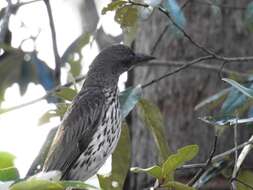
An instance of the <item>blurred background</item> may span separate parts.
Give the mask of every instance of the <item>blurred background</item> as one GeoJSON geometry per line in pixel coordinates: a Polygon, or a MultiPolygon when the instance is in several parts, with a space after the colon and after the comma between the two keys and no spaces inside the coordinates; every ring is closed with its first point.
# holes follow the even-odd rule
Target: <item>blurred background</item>
{"type": "MultiPolygon", "coordinates": [[[[123,75],[120,80],[120,89],[146,83],[179,67],[195,59],[209,54],[196,46],[195,41],[202,46],[207,48],[216,54],[228,57],[247,57],[253,55],[252,43],[253,39],[253,3],[249,0],[146,0],[133,1],[139,3],[148,3],[149,7],[138,6],[123,13],[114,7],[106,7],[112,1],[106,0],[56,0],[50,1],[51,5],[56,34],[56,40],[60,59],[60,75],[56,76],[57,62],[55,56],[51,32],[52,28],[44,1],[40,0],[0,0],[0,103],[0,151],[8,151],[16,156],[16,165],[23,177],[38,153],[49,131],[59,124],[66,105],[70,102],[67,96],[73,91],[66,92],[65,102],[50,92],[60,84],[73,83],[72,90],[78,91],[82,84],[82,78],[88,70],[88,66],[101,49],[115,43],[123,43],[132,47],[135,51],[154,55],[158,59],[149,65],[143,65],[128,73],[123,75]],[[156,6],[160,5],[169,12],[174,23],[156,6]],[[189,34],[189,38],[175,26],[175,23],[189,34]],[[76,78],[80,82],[74,82],[76,78]]],[[[215,59],[206,59],[198,64],[153,84],[143,88],[143,96],[157,105],[161,112],[164,119],[166,140],[172,152],[183,146],[190,144],[199,144],[200,151],[193,163],[204,163],[210,155],[217,130],[197,118],[210,115],[216,121],[232,118],[252,118],[252,100],[221,81],[224,76],[243,83],[247,88],[252,89],[252,61],[243,59],[233,62],[215,59]]],[[[146,128],[139,116],[139,111],[135,108],[127,119],[129,125],[131,144],[131,166],[148,167],[157,163],[160,159],[156,149],[156,143],[153,138],[153,133],[146,128]]],[[[148,188],[155,180],[146,174],[136,174],[129,172],[124,185],[124,189],[138,190],[148,188]]],[[[217,140],[216,155],[234,147],[234,129],[230,127],[225,129],[224,125],[217,140]]],[[[204,183],[211,181],[205,188],[210,189],[229,189],[230,181],[219,171],[204,183]]],[[[237,140],[238,145],[248,140],[252,133],[252,128],[247,126],[238,129],[237,140]]],[[[196,173],[195,169],[176,173],[179,180],[186,181],[196,173]]],[[[243,166],[247,171],[251,171],[253,154],[249,154],[243,166]]],[[[110,171],[110,159],[104,172],[110,171]]]]}

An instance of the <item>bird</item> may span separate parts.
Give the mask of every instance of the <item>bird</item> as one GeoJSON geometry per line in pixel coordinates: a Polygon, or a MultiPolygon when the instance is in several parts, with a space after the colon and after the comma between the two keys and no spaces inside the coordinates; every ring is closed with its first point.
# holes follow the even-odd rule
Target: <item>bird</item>
{"type": "Polygon", "coordinates": [[[121,44],[116,44],[102,50],[94,59],[90,66],[83,85],[80,91],[73,100],[65,114],[55,136],[42,170],[45,172],[53,170],[61,171],[62,175],[61,180],[80,180],[84,181],[96,174],[99,169],[105,162],[115,149],[121,133],[121,122],[122,118],[120,109],[118,83],[119,76],[132,68],[137,64],[154,59],[152,56],[133,52],[131,48],[121,44]]]}

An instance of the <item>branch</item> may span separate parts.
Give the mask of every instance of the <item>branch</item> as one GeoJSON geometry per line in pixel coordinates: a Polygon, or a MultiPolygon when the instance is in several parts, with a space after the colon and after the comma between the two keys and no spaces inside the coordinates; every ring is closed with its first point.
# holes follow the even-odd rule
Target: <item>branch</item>
{"type": "MultiPolygon", "coordinates": [[[[160,6],[159,8],[158,6],[158,10],[167,16],[175,27],[190,41],[193,45],[201,50],[207,54],[218,60],[226,61],[230,62],[241,61],[246,61],[253,60],[253,56],[249,57],[240,57],[232,58],[218,55],[214,52],[201,45],[193,39],[192,38],[183,28],[179,26],[176,22],[171,16],[169,12],[167,10],[160,6]]],[[[149,5],[147,4],[134,2],[130,0],[128,2],[132,5],[145,7],[149,7],[149,5]]]]}
{"type": "Polygon", "coordinates": [[[245,147],[245,146],[252,145],[253,141],[253,135],[252,138],[251,138],[247,141],[239,145],[238,146],[231,149],[220,154],[213,157],[212,162],[214,162],[218,161],[231,154],[238,150],[239,150],[245,147]]]}
{"type": "Polygon", "coordinates": [[[58,85],[60,84],[61,70],[62,61],[59,55],[57,46],[56,37],[55,27],[54,23],[53,18],[51,7],[49,0],[44,0],[44,2],[46,6],[48,14],[50,25],[52,38],[53,48],[55,59],[55,76],[56,84],[58,85]]]}
{"type": "MultiPolygon", "coordinates": [[[[232,179],[236,178],[239,170],[237,170],[236,163],[237,165],[238,157],[238,150],[236,150],[234,154],[235,160],[233,171],[232,175],[232,179]]],[[[238,147],[237,138],[238,138],[237,135],[238,137],[237,133],[238,121],[238,116],[236,116],[236,124],[234,126],[234,147],[236,148],[238,147]]],[[[236,189],[236,184],[234,180],[231,180],[231,186],[232,190],[236,190],[237,188],[236,189]]]]}
{"type": "MultiPolygon", "coordinates": [[[[235,75],[248,78],[248,77],[252,75],[247,73],[242,73],[228,69],[222,68],[214,65],[208,64],[196,64],[192,65],[192,68],[197,69],[202,69],[210,71],[216,71],[221,72],[228,75],[235,75]]],[[[156,60],[154,61],[148,62],[137,65],[138,66],[143,66],[160,67],[178,67],[182,66],[187,62],[185,61],[162,61],[156,60]]]]}
{"type": "MultiPolygon", "coordinates": [[[[231,181],[232,189],[235,190],[236,188],[235,180],[232,179],[235,179],[243,162],[251,149],[252,149],[252,144],[249,144],[245,146],[241,152],[237,160],[236,160],[233,172],[231,181]]],[[[253,135],[252,135],[249,140],[249,141],[253,141],[253,135]]]]}
{"type": "Polygon", "coordinates": [[[219,136],[215,135],[214,143],[212,149],[212,150],[208,159],[204,168],[203,166],[189,182],[188,185],[191,186],[196,182],[198,181],[198,180],[208,167],[211,165],[213,157],[214,157],[214,154],[216,150],[218,137],[219,136]]]}
{"type": "Polygon", "coordinates": [[[169,27],[169,24],[167,24],[159,36],[151,50],[151,53],[149,54],[154,55],[154,53],[156,50],[158,45],[161,41],[163,37],[166,33],[169,27]]]}
{"type": "Polygon", "coordinates": [[[8,30],[9,21],[11,14],[11,10],[12,10],[11,8],[12,4],[10,0],[7,0],[8,5],[7,6],[6,8],[3,8],[4,12],[4,14],[2,18],[1,17],[0,33],[0,43],[4,43],[6,34],[8,30]]]}
{"type": "Polygon", "coordinates": [[[56,92],[62,89],[62,88],[72,86],[74,83],[79,82],[85,79],[86,76],[80,76],[75,79],[75,82],[69,82],[61,86],[60,85],[49,91],[44,95],[38,98],[28,102],[15,106],[8,108],[6,108],[0,109],[0,115],[8,112],[22,108],[33,104],[45,99],[51,95],[52,95],[56,92]]]}
{"type": "Polygon", "coordinates": [[[158,82],[163,79],[174,74],[191,66],[192,65],[193,65],[202,61],[207,60],[214,59],[214,57],[210,55],[208,56],[200,57],[191,61],[187,63],[186,63],[177,69],[176,69],[173,71],[169,72],[164,75],[162,75],[162,76],[152,80],[149,82],[141,86],[143,89],[153,84],[158,82]]]}

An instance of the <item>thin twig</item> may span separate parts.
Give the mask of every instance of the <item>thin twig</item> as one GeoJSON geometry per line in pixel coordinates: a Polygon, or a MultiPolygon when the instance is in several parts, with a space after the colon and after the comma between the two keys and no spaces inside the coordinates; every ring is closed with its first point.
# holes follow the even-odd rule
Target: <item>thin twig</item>
{"type": "Polygon", "coordinates": [[[176,169],[177,170],[189,169],[202,168],[206,166],[206,163],[197,163],[195,164],[190,164],[184,165],[176,169]]]}
{"type": "Polygon", "coordinates": [[[196,181],[197,183],[197,181],[209,166],[211,165],[213,157],[214,157],[214,154],[216,150],[218,137],[219,136],[215,135],[214,142],[212,149],[212,150],[208,159],[206,163],[205,167],[201,168],[196,174],[188,183],[189,186],[192,186],[196,181]]]}
{"type": "MultiPolygon", "coordinates": [[[[149,54],[154,55],[154,53],[157,48],[158,44],[159,44],[166,33],[169,27],[169,24],[167,24],[161,33],[158,37],[155,43],[154,44],[154,45],[151,50],[151,53],[149,54]]],[[[182,11],[190,1],[191,0],[186,0],[182,5],[180,8],[182,11]]]]}
{"type": "Polygon", "coordinates": [[[212,162],[214,162],[218,161],[231,154],[238,150],[242,149],[243,148],[248,145],[252,144],[253,143],[253,139],[248,141],[247,141],[237,146],[237,148],[235,148],[235,147],[220,154],[213,157],[212,162]]]}
{"type": "MultiPolygon", "coordinates": [[[[232,175],[232,179],[236,178],[237,176],[238,171],[237,170],[236,163],[237,165],[238,155],[238,151],[237,149],[234,153],[235,160],[234,162],[234,166],[232,175]]],[[[237,131],[238,121],[237,123],[238,119],[238,115],[236,118],[236,124],[234,126],[234,147],[236,148],[238,147],[237,138],[238,138],[237,135],[237,131]]],[[[236,189],[236,184],[235,182],[237,181],[231,180],[231,186],[232,190],[236,190],[237,188],[236,189]]]]}
{"type": "MultiPolygon", "coordinates": [[[[167,16],[175,27],[189,40],[192,44],[201,50],[209,55],[210,55],[214,58],[218,60],[228,61],[229,62],[242,61],[246,61],[253,60],[253,56],[249,57],[240,57],[232,58],[218,55],[214,52],[201,45],[192,38],[182,27],[178,25],[174,19],[172,18],[170,14],[167,10],[160,6],[159,8],[158,6],[158,10],[167,16]]],[[[147,4],[134,2],[130,0],[128,2],[131,4],[136,6],[149,7],[149,5],[147,4]]]]}
{"type": "Polygon", "coordinates": [[[62,61],[59,55],[57,45],[56,36],[55,27],[53,19],[52,11],[51,7],[50,2],[49,0],[44,0],[44,2],[46,6],[48,14],[50,26],[51,30],[52,40],[54,54],[55,60],[55,77],[56,85],[60,85],[61,69],[62,61]]]}
{"type": "Polygon", "coordinates": [[[76,82],[79,82],[85,79],[86,76],[79,76],[81,77],[77,77],[74,82],[69,82],[61,86],[60,85],[49,91],[44,95],[31,101],[24,103],[23,103],[19,105],[8,108],[4,108],[0,109],[0,114],[2,114],[15,110],[28,106],[43,100],[50,96],[51,95],[52,95],[56,92],[65,87],[67,87],[71,86],[76,82]]]}
{"type": "Polygon", "coordinates": [[[161,41],[163,37],[166,33],[169,27],[169,24],[167,24],[163,30],[154,44],[154,45],[151,50],[151,53],[149,54],[154,55],[154,53],[156,50],[158,46],[158,45],[161,41]]]}
{"type": "MultiPolygon", "coordinates": [[[[215,162],[219,161],[223,159],[229,155],[235,152],[236,151],[241,149],[248,145],[253,143],[253,139],[250,139],[250,140],[243,143],[237,146],[237,148],[235,148],[235,147],[229,150],[217,155],[212,158],[212,163],[215,162]]],[[[201,168],[206,166],[206,163],[198,163],[196,164],[184,165],[181,167],[176,169],[180,170],[181,169],[196,168],[200,167],[201,168]]]]}
{"type": "MultiPolygon", "coordinates": [[[[242,73],[232,70],[223,68],[222,71],[219,66],[208,64],[195,64],[190,68],[198,69],[202,69],[210,71],[217,71],[221,73],[223,73],[229,75],[235,75],[248,78],[248,77],[252,75],[247,73],[242,73]]],[[[154,61],[142,63],[136,66],[138,67],[143,66],[160,67],[178,67],[182,66],[187,62],[185,61],[162,61],[156,60],[154,61]]]]}
{"type": "Polygon", "coordinates": [[[169,72],[164,75],[161,76],[155,79],[154,79],[147,83],[141,86],[143,89],[155,83],[156,83],[161,80],[176,73],[189,67],[192,65],[205,60],[212,59],[213,59],[213,56],[209,55],[209,56],[200,57],[189,62],[184,64],[183,66],[179,67],[179,68],[169,72]]]}
{"type": "MultiPolygon", "coordinates": [[[[234,180],[232,180],[236,178],[242,164],[249,152],[252,148],[252,144],[248,144],[250,145],[246,145],[241,152],[237,160],[236,160],[232,176],[231,184],[231,188],[234,190],[236,189],[236,185],[234,180]]],[[[253,135],[252,135],[249,140],[249,141],[253,141],[253,135]]]]}

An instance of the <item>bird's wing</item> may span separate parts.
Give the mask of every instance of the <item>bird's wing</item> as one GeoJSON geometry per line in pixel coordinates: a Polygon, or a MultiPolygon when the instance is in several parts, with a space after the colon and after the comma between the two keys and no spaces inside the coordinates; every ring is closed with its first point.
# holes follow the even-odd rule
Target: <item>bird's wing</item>
{"type": "Polygon", "coordinates": [[[100,125],[102,116],[105,114],[105,98],[103,94],[99,89],[94,88],[94,89],[85,90],[79,93],[68,110],[64,117],[61,125],[58,130],[51,147],[43,169],[45,171],[56,170],[60,170],[65,177],[71,167],[75,162],[83,151],[86,149],[94,134],[98,126],[100,125]]]}

